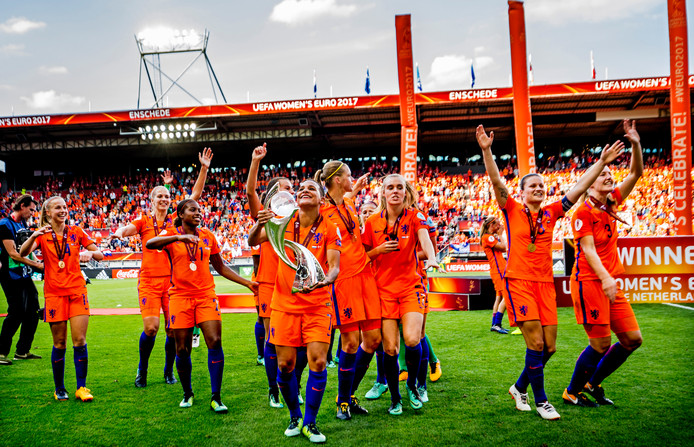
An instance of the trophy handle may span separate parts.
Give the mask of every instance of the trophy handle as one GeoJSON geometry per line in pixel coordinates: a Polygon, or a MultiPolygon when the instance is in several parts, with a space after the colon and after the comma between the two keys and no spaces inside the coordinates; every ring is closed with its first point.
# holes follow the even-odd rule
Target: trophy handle
{"type": "Polygon", "coordinates": [[[322,281],[325,279],[325,274],[320,263],[310,250],[304,246],[292,240],[284,240],[285,244],[295,253],[297,267],[295,280],[292,289],[292,293],[300,292],[304,286],[310,286],[322,281]],[[295,286],[298,284],[302,286],[301,288],[295,286]]]}
{"type": "Polygon", "coordinates": [[[268,239],[279,258],[287,265],[297,271],[297,266],[287,255],[284,247],[286,242],[290,241],[285,239],[285,232],[288,224],[298,210],[299,209],[295,209],[287,216],[280,218],[275,217],[273,218],[265,224],[265,228],[268,239]]]}

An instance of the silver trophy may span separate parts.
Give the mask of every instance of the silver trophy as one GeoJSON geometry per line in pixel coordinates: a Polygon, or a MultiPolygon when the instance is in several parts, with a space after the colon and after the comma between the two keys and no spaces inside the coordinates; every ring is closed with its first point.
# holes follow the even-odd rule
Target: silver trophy
{"type": "Polygon", "coordinates": [[[289,192],[279,190],[279,183],[276,183],[268,193],[263,204],[265,209],[271,210],[277,215],[265,224],[265,230],[268,238],[273,248],[283,262],[297,272],[292,288],[292,293],[296,293],[311,287],[325,279],[325,275],[322,266],[313,254],[304,246],[290,239],[285,239],[286,229],[290,221],[299,209],[293,196],[289,192]],[[294,254],[295,262],[288,256],[285,248],[289,248],[294,254]]]}

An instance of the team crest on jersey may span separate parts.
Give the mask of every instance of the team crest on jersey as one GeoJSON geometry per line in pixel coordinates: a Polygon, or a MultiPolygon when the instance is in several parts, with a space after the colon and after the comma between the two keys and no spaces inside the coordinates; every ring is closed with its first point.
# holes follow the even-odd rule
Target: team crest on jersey
{"type": "Polygon", "coordinates": [[[526,316],[528,310],[527,306],[523,305],[519,308],[520,313],[524,316],[526,316]]]}
{"type": "Polygon", "coordinates": [[[54,318],[56,314],[56,309],[49,309],[49,314],[51,318],[54,318]]]}
{"type": "Polygon", "coordinates": [[[343,310],[344,317],[348,319],[351,319],[353,314],[352,309],[349,307],[343,310]]]}
{"type": "Polygon", "coordinates": [[[582,220],[580,219],[576,219],[574,225],[575,230],[578,231],[582,228],[583,224],[582,220]]]}
{"type": "Polygon", "coordinates": [[[323,234],[321,233],[317,233],[313,236],[313,240],[315,244],[320,244],[322,240],[323,236],[323,234]]]}
{"type": "Polygon", "coordinates": [[[261,307],[264,313],[266,311],[267,305],[266,303],[262,303],[261,306],[261,307]]]}
{"type": "Polygon", "coordinates": [[[70,242],[72,243],[76,243],[77,239],[75,234],[71,234],[70,237],[70,242]]]}
{"type": "Polygon", "coordinates": [[[591,317],[592,319],[597,320],[599,316],[599,311],[598,309],[594,309],[590,311],[591,317]]]}
{"type": "Polygon", "coordinates": [[[171,315],[171,324],[174,324],[175,323],[175,319],[176,319],[175,315],[171,315]]]}
{"type": "Polygon", "coordinates": [[[141,301],[143,306],[146,305],[147,299],[145,296],[141,301]]]}
{"type": "Polygon", "coordinates": [[[207,246],[209,246],[209,240],[206,236],[204,239],[203,237],[203,243],[207,246]]]}
{"type": "Polygon", "coordinates": [[[409,225],[405,224],[404,223],[401,227],[401,229],[403,233],[407,233],[409,228],[409,225]]]}

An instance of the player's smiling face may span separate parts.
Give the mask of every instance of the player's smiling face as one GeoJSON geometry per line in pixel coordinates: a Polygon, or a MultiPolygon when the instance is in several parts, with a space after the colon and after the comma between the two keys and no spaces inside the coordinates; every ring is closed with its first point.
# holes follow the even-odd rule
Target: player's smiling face
{"type": "Polygon", "coordinates": [[[319,185],[315,181],[311,180],[306,180],[300,184],[299,189],[297,193],[297,203],[300,207],[313,206],[319,206],[320,204],[321,196],[319,190],[319,185]]]}
{"type": "Polygon", "coordinates": [[[63,198],[58,198],[50,201],[47,211],[47,216],[52,224],[59,224],[64,223],[67,219],[68,215],[68,211],[66,203],[63,198]]]}
{"type": "Polygon", "coordinates": [[[528,204],[530,203],[541,204],[545,198],[546,194],[546,189],[542,177],[539,175],[530,175],[525,179],[521,193],[521,197],[524,203],[528,204]]]}
{"type": "Polygon", "coordinates": [[[152,205],[154,210],[166,212],[171,204],[171,199],[169,191],[164,187],[159,186],[154,189],[152,193],[152,205]]]}
{"type": "Polygon", "coordinates": [[[610,192],[614,189],[615,183],[611,170],[606,166],[595,181],[590,187],[590,190],[605,194],[610,192]]]}
{"type": "Polygon", "coordinates": [[[202,217],[199,205],[194,201],[189,201],[184,208],[182,213],[180,217],[183,222],[191,226],[196,227],[201,223],[202,217]]]}

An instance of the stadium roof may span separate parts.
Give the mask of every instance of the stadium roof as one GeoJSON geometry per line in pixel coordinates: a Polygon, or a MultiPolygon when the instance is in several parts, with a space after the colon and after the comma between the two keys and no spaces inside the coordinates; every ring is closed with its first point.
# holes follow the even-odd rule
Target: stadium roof
{"type": "MultiPolygon", "coordinates": [[[[217,163],[247,163],[251,148],[266,141],[278,160],[374,155],[399,156],[400,134],[399,95],[385,95],[279,101],[242,104],[136,110],[74,114],[0,117],[0,158],[17,165],[29,160],[39,169],[62,168],[66,160],[74,163],[75,157],[100,158],[108,154],[118,168],[137,162],[150,163],[154,159],[171,161],[190,156],[204,146],[213,146],[217,163]],[[185,125],[196,124],[195,137],[175,137],[177,123],[181,125],[181,136],[185,125]],[[175,138],[155,138],[154,125],[160,134],[162,124],[175,138]]],[[[644,146],[670,148],[669,112],[669,77],[647,78],[530,86],[530,92],[536,152],[556,153],[559,149],[587,145],[601,145],[622,135],[619,124],[622,118],[636,118],[644,146]]],[[[463,160],[477,153],[474,128],[480,123],[495,133],[498,151],[505,154],[514,151],[512,87],[418,93],[416,98],[419,128],[419,154],[456,155],[463,160]]],[[[689,76],[689,86],[694,85],[694,75],[689,76]]]]}

